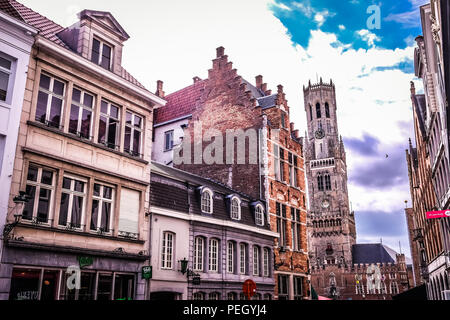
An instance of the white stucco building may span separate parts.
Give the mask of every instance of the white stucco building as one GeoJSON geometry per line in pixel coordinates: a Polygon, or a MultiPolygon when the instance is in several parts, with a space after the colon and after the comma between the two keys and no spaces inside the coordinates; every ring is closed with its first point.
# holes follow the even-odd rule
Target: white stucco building
{"type": "MultiPolygon", "coordinates": [[[[16,19],[0,11],[0,191],[0,229],[2,233],[3,231],[6,219],[11,181],[14,168],[14,162],[18,135],[19,125],[24,97],[27,92],[25,89],[31,49],[37,31],[22,21],[19,15],[16,19]]],[[[0,236],[0,259],[1,259],[3,247],[3,236],[0,236]]]]}

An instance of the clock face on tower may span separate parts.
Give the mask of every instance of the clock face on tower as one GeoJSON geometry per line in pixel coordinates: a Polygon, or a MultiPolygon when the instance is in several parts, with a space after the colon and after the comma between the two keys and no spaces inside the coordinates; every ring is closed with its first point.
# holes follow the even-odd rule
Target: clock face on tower
{"type": "Polygon", "coordinates": [[[324,133],[323,129],[318,129],[315,133],[315,137],[318,139],[323,139],[325,135],[325,131],[324,133]]]}
{"type": "Polygon", "coordinates": [[[322,201],[322,206],[324,209],[328,209],[330,207],[330,203],[329,200],[325,199],[322,201]]]}

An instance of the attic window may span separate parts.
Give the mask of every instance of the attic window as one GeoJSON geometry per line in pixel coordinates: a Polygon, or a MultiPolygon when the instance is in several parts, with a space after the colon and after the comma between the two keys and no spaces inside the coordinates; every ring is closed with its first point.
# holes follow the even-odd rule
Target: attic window
{"type": "Polygon", "coordinates": [[[108,70],[111,70],[112,60],[112,47],[97,39],[94,39],[92,48],[91,61],[95,63],[108,70]]]}
{"type": "Polygon", "coordinates": [[[231,213],[231,219],[236,220],[240,220],[241,218],[241,202],[239,198],[237,197],[232,197],[231,200],[231,207],[230,205],[231,213]]]}

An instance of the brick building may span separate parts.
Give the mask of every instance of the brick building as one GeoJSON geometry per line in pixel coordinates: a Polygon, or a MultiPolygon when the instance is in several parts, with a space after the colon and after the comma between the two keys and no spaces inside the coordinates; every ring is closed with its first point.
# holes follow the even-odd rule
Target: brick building
{"type": "Polygon", "coordinates": [[[9,0],[7,13],[28,23],[39,31],[35,39],[29,64],[10,194],[4,250],[0,267],[0,292],[3,298],[14,300],[87,300],[146,299],[147,281],[139,276],[143,266],[149,263],[148,220],[144,213],[149,210],[150,161],[153,107],[164,105],[165,101],[148,91],[121,66],[123,44],[130,37],[109,12],[84,10],[79,15],[79,21],[72,26],[65,28],[13,0],[9,0]],[[13,216],[15,205],[12,199],[24,191],[30,198],[19,215],[13,216]],[[73,274],[79,276],[81,286],[72,288],[70,278],[73,274]]]}
{"type": "Polygon", "coordinates": [[[442,23],[448,20],[447,1],[433,0],[429,3],[420,7],[420,12],[423,35],[416,38],[417,45],[414,56],[415,75],[423,81],[424,94],[416,94],[414,84],[411,82],[411,94],[413,106],[413,114],[415,134],[415,148],[411,142],[407,156],[413,212],[411,225],[417,245],[411,247],[419,252],[413,255],[416,259],[415,263],[421,270],[421,278],[419,283],[426,283],[428,298],[434,300],[445,299],[444,292],[450,290],[450,224],[447,218],[430,220],[425,218],[427,212],[439,210],[446,210],[450,208],[450,174],[448,128],[448,103],[446,94],[445,61],[449,53],[445,43],[446,39],[441,32],[446,30],[442,23]]]}
{"type": "MultiPolygon", "coordinates": [[[[268,89],[261,76],[257,77],[254,86],[240,76],[228,60],[223,47],[219,47],[211,69],[208,73],[208,78],[203,80],[195,77],[192,85],[166,96],[168,103],[165,107],[155,110],[155,147],[153,151],[153,159],[166,164],[174,164],[177,168],[216,180],[235,190],[247,194],[254,199],[260,199],[266,202],[267,220],[272,230],[279,233],[280,239],[275,242],[274,275],[276,279],[275,299],[304,299],[309,297],[307,244],[306,237],[305,177],[302,141],[289,118],[289,106],[283,91],[283,86],[279,85],[275,93],[268,89]]],[[[161,81],[158,93],[163,93],[161,81]]]]}

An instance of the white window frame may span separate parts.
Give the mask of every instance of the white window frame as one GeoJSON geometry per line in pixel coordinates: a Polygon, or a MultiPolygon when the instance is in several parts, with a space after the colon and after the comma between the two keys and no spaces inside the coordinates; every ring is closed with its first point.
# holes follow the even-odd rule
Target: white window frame
{"type": "Polygon", "coordinates": [[[234,273],[234,259],[235,243],[232,241],[228,241],[227,246],[227,273],[234,273]]]}
{"type": "Polygon", "coordinates": [[[0,72],[6,73],[8,77],[8,81],[6,91],[5,101],[0,101],[1,104],[6,103],[4,104],[10,105],[11,103],[11,99],[12,93],[14,86],[14,78],[16,62],[17,60],[7,55],[2,52],[0,52],[0,57],[10,62],[11,64],[10,69],[6,69],[6,68],[0,66],[0,72]]]}
{"type": "Polygon", "coordinates": [[[117,129],[114,146],[115,146],[115,150],[121,149],[120,148],[121,126],[121,107],[118,105],[107,100],[103,99],[102,98],[101,102],[105,102],[107,105],[107,112],[106,114],[101,111],[101,106],[100,109],[100,116],[98,119],[98,124],[100,128],[100,124],[101,118],[102,116],[107,119],[105,133],[105,141],[103,142],[98,141],[103,145],[107,146],[109,149],[107,138],[108,140],[110,119],[113,118],[111,119],[117,120],[118,124],[117,129]],[[111,114],[111,106],[118,108],[118,117],[117,119],[112,117],[111,114]]]}
{"type": "Polygon", "coordinates": [[[210,238],[212,239],[209,239],[208,254],[209,259],[208,262],[208,271],[214,273],[218,273],[219,271],[219,240],[214,238],[210,238]]]}
{"type": "MultiPolygon", "coordinates": [[[[143,148],[144,132],[144,127],[143,129],[145,119],[144,117],[132,111],[128,110],[126,110],[125,123],[125,131],[127,127],[130,128],[131,132],[130,141],[130,150],[124,150],[124,152],[129,153],[129,154],[141,157],[142,155],[143,148]],[[140,137],[139,149],[137,152],[133,149],[134,145],[133,141],[134,137],[134,133],[135,131],[139,131],[140,137]],[[141,121],[140,127],[136,127],[135,124],[135,117],[140,117],[141,121]],[[128,124],[126,118],[127,120],[127,114],[131,114],[131,124],[128,124]],[[137,155],[133,154],[136,153],[137,155]]],[[[125,147],[125,139],[124,141],[124,149],[125,147]]]]}
{"type": "MultiPolygon", "coordinates": [[[[80,91],[80,102],[77,102],[73,100],[73,94],[72,97],[71,105],[70,107],[72,111],[72,105],[75,105],[79,108],[77,126],[77,133],[75,134],[79,135],[81,130],[83,110],[87,110],[91,111],[90,131],[88,139],[84,137],[84,138],[90,140],[94,139],[93,138],[93,122],[95,117],[94,114],[94,109],[96,105],[96,96],[78,87],[74,87],[73,90],[77,90],[80,91]],[[86,94],[92,96],[93,100],[92,105],[92,107],[90,108],[84,105],[84,101],[85,97],[86,94]]],[[[70,126],[69,124],[68,132],[70,133],[70,126]]],[[[71,111],[69,114],[69,122],[70,120],[70,115],[71,111]]]]}
{"type": "Polygon", "coordinates": [[[85,224],[86,214],[87,190],[87,186],[88,182],[87,179],[72,175],[66,173],[63,177],[71,180],[70,190],[63,188],[63,184],[61,187],[61,193],[69,194],[69,203],[67,215],[67,222],[66,226],[60,225],[58,220],[58,226],[63,227],[69,227],[71,224],[72,215],[73,199],[74,196],[82,197],[83,199],[81,218],[80,224],[80,228],[72,228],[78,230],[82,230],[85,224]],[[79,181],[84,183],[84,192],[79,192],[74,190],[75,180],[79,181]]]}
{"type": "MultiPolygon", "coordinates": [[[[39,224],[50,225],[53,218],[54,200],[56,189],[56,179],[57,171],[41,166],[37,164],[30,163],[28,167],[29,171],[30,167],[34,167],[38,169],[37,181],[31,181],[27,179],[26,185],[35,186],[35,195],[34,199],[30,199],[29,201],[34,201],[33,210],[31,220],[21,220],[23,221],[27,221],[31,223],[34,219],[37,219],[37,213],[39,204],[40,192],[41,189],[51,190],[51,195],[49,201],[49,208],[47,218],[47,222],[39,222],[39,224]],[[51,186],[41,183],[42,173],[43,170],[47,171],[52,172],[52,184],[51,186]]],[[[27,174],[28,175],[28,170],[27,174]]]]}
{"type": "Polygon", "coordinates": [[[241,275],[245,275],[246,273],[246,263],[247,257],[246,249],[247,247],[245,243],[241,243],[239,247],[240,253],[239,255],[240,259],[240,265],[239,272],[241,275]]]}
{"type": "Polygon", "coordinates": [[[264,248],[263,251],[263,270],[264,268],[263,275],[265,277],[269,277],[270,273],[269,267],[270,263],[270,251],[268,248],[264,248]]]}
{"type": "Polygon", "coordinates": [[[273,143],[273,147],[274,163],[274,179],[277,181],[281,181],[281,175],[280,156],[280,146],[277,144],[273,143]]]}
{"type": "Polygon", "coordinates": [[[170,130],[165,132],[164,133],[164,152],[167,152],[173,150],[174,146],[174,130],[170,130]],[[168,137],[170,137],[170,146],[168,149],[167,147],[168,137]]]}
{"type": "Polygon", "coordinates": [[[264,208],[261,204],[257,204],[255,208],[255,221],[256,225],[260,226],[264,226],[264,208]]]}
{"type": "Polygon", "coordinates": [[[241,201],[237,196],[233,196],[231,199],[230,204],[230,215],[232,220],[241,220],[241,201]],[[233,205],[235,201],[236,203],[237,201],[237,208],[233,205]],[[234,211],[234,209],[237,209],[237,212],[234,211]]]}
{"type": "MultiPolygon", "coordinates": [[[[39,77],[39,87],[38,91],[41,92],[46,93],[48,96],[46,110],[45,124],[47,125],[50,121],[49,116],[50,118],[51,105],[53,96],[57,98],[62,100],[60,119],[60,123],[58,124],[58,128],[61,128],[63,124],[65,101],[67,86],[66,82],[50,74],[42,71],[39,77]],[[62,83],[64,85],[63,92],[62,96],[56,94],[52,91],[54,88],[54,84],[55,80],[62,83]],[[42,74],[50,78],[50,82],[48,90],[40,86],[40,80],[42,74]]],[[[37,100],[36,102],[36,111],[37,109],[37,100]]],[[[35,119],[36,121],[36,114],[35,119]]]]}
{"type": "Polygon", "coordinates": [[[260,274],[260,248],[257,246],[253,246],[253,275],[255,276],[259,276],[260,274]]]}
{"type": "Polygon", "coordinates": [[[174,262],[173,264],[174,257],[175,233],[168,231],[164,231],[162,235],[161,248],[161,269],[168,270],[173,270],[174,262]]]}
{"type": "MultiPolygon", "coordinates": [[[[114,186],[100,182],[95,182],[94,185],[100,185],[100,196],[95,196],[93,192],[92,193],[92,202],[95,200],[99,201],[99,207],[97,221],[97,230],[91,230],[90,225],[89,228],[91,232],[99,232],[101,221],[103,206],[103,202],[111,203],[111,215],[109,219],[109,227],[108,225],[109,230],[107,232],[103,232],[104,234],[111,235],[112,233],[112,227],[114,218],[115,206],[115,201],[116,189],[114,186]],[[111,199],[104,198],[103,193],[104,187],[112,188],[111,199]]],[[[92,215],[91,218],[92,220],[92,215]]]]}
{"type": "Polygon", "coordinates": [[[220,293],[218,292],[211,292],[210,294],[209,292],[208,299],[209,300],[220,300],[220,293]]]}
{"type": "Polygon", "coordinates": [[[204,260],[204,238],[200,236],[196,236],[194,240],[194,253],[193,270],[195,271],[199,271],[199,272],[203,271],[204,267],[203,258],[204,260]]]}
{"type": "Polygon", "coordinates": [[[213,212],[213,192],[209,188],[205,188],[202,190],[201,197],[201,210],[203,213],[212,214],[213,212]],[[203,202],[207,200],[208,199],[204,198],[206,193],[207,194],[209,195],[209,207],[206,211],[207,206],[208,205],[203,202]]]}
{"type": "Polygon", "coordinates": [[[110,62],[109,66],[110,67],[106,70],[113,71],[113,67],[112,69],[114,58],[114,46],[104,41],[99,39],[98,37],[94,36],[92,42],[91,52],[90,53],[91,57],[90,61],[102,67],[103,57],[103,45],[104,45],[108,46],[111,50],[110,62]],[[100,44],[99,49],[99,56],[98,61],[92,61],[93,46],[96,39],[100,44]]]}

